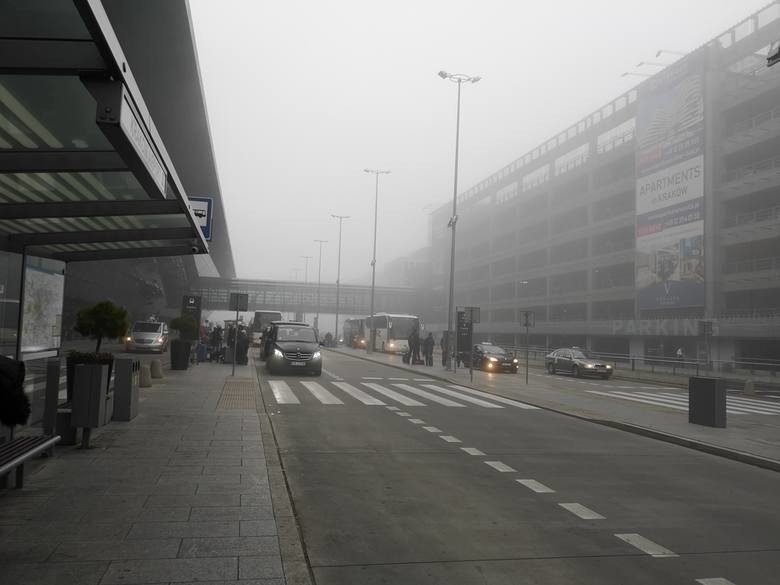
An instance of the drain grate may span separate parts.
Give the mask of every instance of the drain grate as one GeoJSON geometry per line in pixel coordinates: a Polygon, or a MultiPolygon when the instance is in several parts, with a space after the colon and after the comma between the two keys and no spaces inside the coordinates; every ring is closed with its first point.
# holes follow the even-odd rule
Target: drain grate
{"type": "Polygon", "coordinates": [[[237,409],[242,410],[256,410],[257,402],[256,403],[257,389],[256,384],[249,378],[235,378],[227,381],[223,387],[220,399],[217,405],[217,410],[233,410],[237,409]]]}

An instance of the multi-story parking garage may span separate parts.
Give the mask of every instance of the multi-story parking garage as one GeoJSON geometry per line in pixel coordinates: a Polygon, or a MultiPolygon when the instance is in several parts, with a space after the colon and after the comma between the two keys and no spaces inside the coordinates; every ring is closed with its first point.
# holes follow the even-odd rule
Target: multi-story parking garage
{"type": "MultiPolygon", "coordinates": [[[[579,345],[596,351],[644,356],[673,356],[679,347],[689,356],[701,356],[707,344],[701,333],[700,321],[712,322],[711,359],[720,361],[780,359],[780,67],[768,68],[766,59],[773,41],[780,39],[780,4],[773,3],[538,146],[460,195],[455,274],[455,304],[482,307],[478,334],[508,344],[524,340],[523,311],[534,311],[535,321],[530,343],[544,346],[579,345]]],[[[427,321],[445,324],[449,273],[450,235],[447,225],[452,206],[449,202],[431,214],[431,256],[437,305],[427,321]]]]}

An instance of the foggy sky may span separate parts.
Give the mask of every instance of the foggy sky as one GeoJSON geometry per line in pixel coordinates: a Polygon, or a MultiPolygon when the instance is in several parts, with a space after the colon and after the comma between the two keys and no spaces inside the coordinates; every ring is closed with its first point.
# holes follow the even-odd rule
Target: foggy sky
{"type": "Polygon", "coordinates": [[[217,167],[238,277],[304,280],[304,255],[310,256],[308,281],[316,281],[318,248],[313,239],[329,240],[323,249],[322,280],[332,282],[336,279],[338,223],[330,214],[351,215],[344,223],[341,282],[369,282],[373,226],[374,176],[363,172],[364,167],[392,170],[380,177],[377,275],[380,284],[383,263],[426,245],[429,211],[452,199],[454,154],[456,86],[437,77],[438,70],[483,76],[479,84],[463,86],[459,186],[460,193],[642,81],[640,77],[620,77],[624,71],[655,73],[659,66],[636,67],[640,61],[672,62],[674,55],[655,56],[659,49],[690,52],[767,4],[765,0],[646,0],[472,1],[316,1],[189,0],[217,167]]]}

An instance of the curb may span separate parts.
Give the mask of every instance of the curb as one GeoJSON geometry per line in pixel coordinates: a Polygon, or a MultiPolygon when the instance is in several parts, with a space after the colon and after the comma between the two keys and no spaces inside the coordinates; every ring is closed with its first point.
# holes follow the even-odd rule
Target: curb
{"type": "MultiPolygon", "coordinates": [[[[637,425],[612,420],[592,418],[544,405],[538,404],[524,398],[521,401],[541,409],[588,422],[617,429],[626,432],[669,443],[728,459],[780,473],[780,461],[770,459],[744,452],[715,445],[637,425]]],[[[409,372],[416,370],[395,364],[383,362],[363,356],[350,354],[338,349],[330,348],[328,350],[347,356],[409,372]]],[[[445,382],[462,385],[472,389],[484,392],[484,390],[469,383],[451,379],[435,373],[426,376],[445,382]]],[[[514,400],[520,400],[516,397],[495,393],[495,395],[514,400]]]]}

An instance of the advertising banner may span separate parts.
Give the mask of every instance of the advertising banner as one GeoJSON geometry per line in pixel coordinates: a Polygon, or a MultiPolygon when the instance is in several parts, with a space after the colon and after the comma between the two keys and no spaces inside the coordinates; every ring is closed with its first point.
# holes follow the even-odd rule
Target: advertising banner
{"type": "Polygon", "coordinates": [[[639,310],[703,306],[705,299],[704,276],[704,174],[703,135],[704,113],[702,88],[703,78],[701,65],[695,60],[687,60],[671,67],[647,82],[640,93],[637,106],[636,203],[636,282],[639,310]]]}

